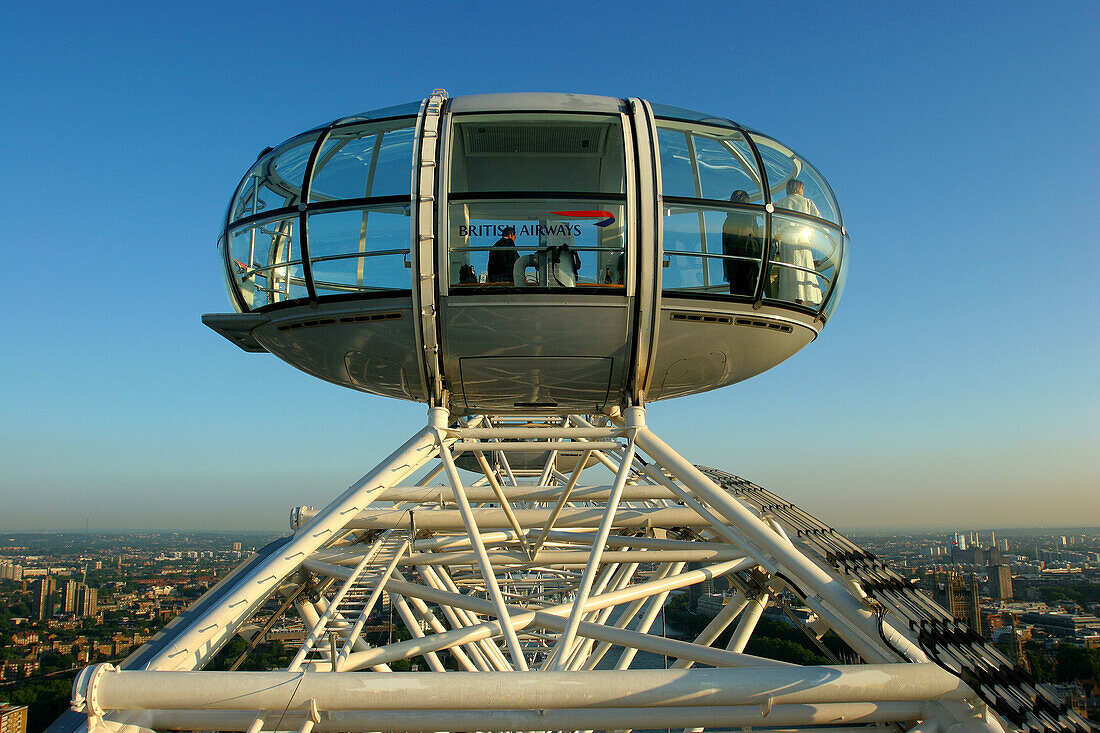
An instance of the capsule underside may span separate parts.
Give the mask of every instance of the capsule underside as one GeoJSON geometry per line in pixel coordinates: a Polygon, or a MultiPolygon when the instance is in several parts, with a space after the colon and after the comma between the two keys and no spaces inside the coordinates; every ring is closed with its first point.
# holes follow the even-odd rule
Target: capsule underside
{"type": "Polygon", "coordinates": [[[729,121],[635,100],[561,94],[517,94],[448,98],[436,92],[422,103],[357,115],[299,136],[262,155],[237,188],[221,240],[229,292],[238,313],[203,316],[205,322],[247,350],[269,352],[310,374],[355,390],[437,405],[447,394],[452,412],[601,412],[615,405],[665,399],[714,389],[752,377],[790,357],[815,337],[836,307],[846,271],[847,238],[834,197],[823,177],[788,147],[729,121]]]}

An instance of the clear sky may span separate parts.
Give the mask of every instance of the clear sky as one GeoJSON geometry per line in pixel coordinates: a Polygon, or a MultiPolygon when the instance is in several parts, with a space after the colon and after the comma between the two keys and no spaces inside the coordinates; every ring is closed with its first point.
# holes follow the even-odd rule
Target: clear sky
{"type": "Polygon", "coordinates": [[[246,354],[200,324],[201,313],[230,311],[216,254],[217,231],[234,186],[261,149],[336,117],[422,98],[439,86],[454,95],[510,91],[560,91],[639,97],[725,116],[776,136],[812,161],[834,186],[852,239],[852,262],[845,298],[820,338],[784,365],[733,388],[651,406],[649,424],[694,461],[724,468],[764,485],[842,528],[1100,525],[1100,375],[1095,318],[1100,290],[1097,133],[1100,128],[1100,2],[906,3],[674,3],[642,2],[475,3],[233,3],[0,3],[0,191],[3,201],[0,355],[0,530],[138,528],[283,529],[291,506],[326,503],[425,422],[424,407],[356,393],[316,381],[269,355],[246,354]]]}

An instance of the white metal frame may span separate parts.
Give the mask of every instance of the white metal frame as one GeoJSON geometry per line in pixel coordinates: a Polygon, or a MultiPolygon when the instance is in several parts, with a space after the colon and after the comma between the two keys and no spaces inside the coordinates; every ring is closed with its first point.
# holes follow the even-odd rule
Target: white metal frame
{"type": "Polygon", "coordinates": [[[193,729],[258,731],[583,730],[767,728],[845,731],[866,723],[894,723],[909,731],[1003,731],[1006,726],[965,683],[926,656],[911,629],[882,611],[852,582],[790,539],[781,523],[723,489],[651,432],[640,407],[607,416],[476,417],[453,421],[445,408],[434,407],[426,427],[323,510],[296,509],[292,539],[228,579],[218,600],[153,639],[156,654],[136,654],[119,669],[102,664],[83,671],[74,686],[73,708],[87,715],[89,730],[193,729]],[[294,597],[307,638],[290,666],[282,672],[197,672],[268,602],[331,578],[320,598],[294,597]],[[774,599],[793,590],[866,664],[803,667],[745,653],[759,619],[774,599]],[[668,595],[720,577],[730,577],[738,589],[710,625],[690,641],[665,637],[657,624],[668,595]],[[372,647],[361,633],[375,607],[388,602],[410,637],[372,647]],[[542,470],[514,471],[507,459],[523,451],[546,457],[542,470]],[[562,449],[582,456],[567,473],[560,470],[555,458],[562,449]],[[415,673],[392,671],[411,662],[428,667],[415,673]],[[712,646],[726,629],[733,629],[725,645],[712,646]],[[663,656],[665,669],[645,668],[663,656]]]}

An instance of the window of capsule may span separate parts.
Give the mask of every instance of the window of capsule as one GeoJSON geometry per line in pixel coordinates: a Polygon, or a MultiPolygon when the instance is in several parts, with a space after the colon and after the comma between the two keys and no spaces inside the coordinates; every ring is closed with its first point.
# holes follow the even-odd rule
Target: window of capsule
{"type": "Polygon", "coordinates": [[[518,288],[526,290],[566,287],[621,292],[625,277],[625,182],[623,128],[617,116],[576,114],[510,114],[457,115],[451,123],[447,239],[450,293],[459,294],[518,288]]]}
{"type": "MultiPolygon", "coordinates": [[[[596,292],[621,292],[627,271],[626,183],[621,119],[614,115],[510,113],[455,115],[450,132],[446,237],[449,289],[454,295],[490,290],[580,287],[596,292]]],[[[830,315],[844,287],[847,243],[841,229],[839,210],[828,184],[806,161],[777,141],[711,118],[694,121],[658,118],[663,206],[662,288],[669,293],[775,301],[830,315]]],[[[411,287],[409,179],[414,145],[414,116],[380,120],[356,118],[293,138],[262,157],[243,179],[230,206],[227,236],[230,280],[247,308],[254,309],[309,296],[302,257],[303,225],[316,296],[407,291],[411,287]]],[[[682,112],[655,105],[658,114],[682,112]]]]}
{"type": "Polygon", "coordinates": [[[230,208],[229,234],[232,281],[247,306],[252,309],[308,296],[302,263],[301,226],[305,226],[313,282],[317,296],[409,290],[412,282],[409,270],[410,238],[409,174],[411,168],[415,117],[373,122],[349,122],[294,138],[261,158],[243,180],[230,208]],[[298,211],[304,196],[308,200],[303,211],[298,211]]]}
{"type": "Polygon", "coordinates": [[[842,277],[846,267],[839,208],[827,183],[808,162],[777,141],[755,133],[753,139],[763,161],[774,211],[771,223],[771,239],[767,254],[767,271],[762,294],[763,298],[812,309],[828,317],[840,294],[835,286],[842,277]]]}
{"type": "MultiPolygon", "coordinates": [[[[839,294],[845,272],[839,211],[828,185],[809,164],[780,143],[760,135],[751,135],[764,166],[762,171],[748,136],[724,120],[699,121],[658,119],[658,135],[664,208],[662,289],[667,293],[772,300],[830,314],[839,294]],[[767,239],[767,204],[772,202],[776,213],[770,217],[771,237],[767,239]]],[[[657,106],[655,111],[687,118],[688,112],[657,106]]]]}

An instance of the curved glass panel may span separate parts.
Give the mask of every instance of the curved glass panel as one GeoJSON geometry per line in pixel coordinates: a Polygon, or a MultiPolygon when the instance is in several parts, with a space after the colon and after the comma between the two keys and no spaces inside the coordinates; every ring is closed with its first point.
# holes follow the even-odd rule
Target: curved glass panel
{"type": "Polygon", "coordinates": [[[705,293],[752,297],[757,287],[763,251],[764,215],[762,210],[727,208],[680,204],[666,204],[664,214],[662,290],[668,292],[705,293]]]}
{"type": "Polygon", "coordinates": [[[738,190],[746,191],[748,198],[742,202],[763,204],[760,180],[755,158],[745,138],[737,133],[720,138],[696,133],[692,137],[699,169],[699,175],[703,199],[730,199],[731,195],[738,190]]]}
{"type": "Polygon", "coordinates": [[[451,292],[507,287],[588,287],[621,290],[626,276],[623,229],[623,202],[607,200],[531,199],[518,200],[495,199],[452,203],[449,207],[449,265],[451,292]]]}
{"type": "Polygon", "coordinates": [[[302,268],[298,230],[299,221],[296,215],[276,218],[230,230],[231,265],[233,281],[247,306],[252,309],[292,299],[303,298],[308,296],[302,268]]]}
{"type": "Polygon", "coordinates": [[[656,103],[649,103],[655,117],[676,120],[682,120],[702,123],[713,126],[735,128],[739,126],[729,119],[717,117],[700,112],[678,107],[656,103]]]}
{"type": "Polygon", "coordinates": [[[662,179],[662,195],[758,204],[764,204],[761,181],[755,158],[747,141],[740,132],[695,128],[683,125],[660,125],[658,131],[662,179]]]}
{"type": "Polygon", "coordinates": [[[701,194],[697,187],[698,181],[692,166],[692,158],[688,141],[688,133],[680,129],[658,128],[658,143],[660,154],[661,178],[661,186],[663,195],[690,198],[700,198],[701,194]]]}
{"type": "Polygon", "coordinates": [[[841,262],[842,252],[840,232],[831,227],[805,219],[774,214],[772,218],[772,240],[768,276],[765,284],[764,297],[818,310],[841,262]]]}
{"type": "MultiPolygon", "coordinates": [[[[235,311],[239,313],[243,311],[241,304],[236,296],[238,284],[236,278],[232,273],[236,272],[238,268],[235,264],[230,270],[225,272],[225,276],[223,281],[226,293],[235,311]]],[[[218,240],[218,251],[222,255],[223,260],[229,256],[226,234],[223,230],[218,240]]]]}
{"type": "Polygon", "coordinates": [[[411,220],[407,204],[368,206],[350,210],[312,214],[307,219],[311,269],[317,296],[386,290],[409,290],[411,286],[411,271],[409,267],[411,220]]]}
{"type": "Polygon", "coordinates": [[[822,315],[827,319],[831,317],[843,293],[847,277],[849,262],[849,238],[845,234],[842,239],[842,252],[839,267],[836,274],[836,280],[835,285],[822,311],[822,315]]]}
{"type": "Polygon", "coordinates": [[[310,190],[310,202],[398,195],[408,195],[410,187],[413,145],[414,141],[413,120],[397,120],[392,122],[372,123],[333,130],[326,139],[315,163],[310,190]]]}
{"type": "Polygon", "coordinates": [[[416,117],[419,113],[422,102],[416,101],[377,109],[340,119],[337,124],[360,121],[375,120],[398,117],[416,117]]]}
{"type": "Polygon", "coordinates": [[[805,160],[777,141],[754,134],[753,139],[757,146],[764,164],[770,189],[770,197],[776,208],[799,212],[819,217],[839,225],[841,221],[839,209],[829,186],[817,171],[805,160]]]}
{"type": "Polygon", "coordinates": [[[288,141],[261,158],[253,167],[242,182],[231,206],[231,223],[246,217],[265,212],[296,205],[300,203],[305,170],[309,157],[319,133],[311,133],[288,141]]]}

